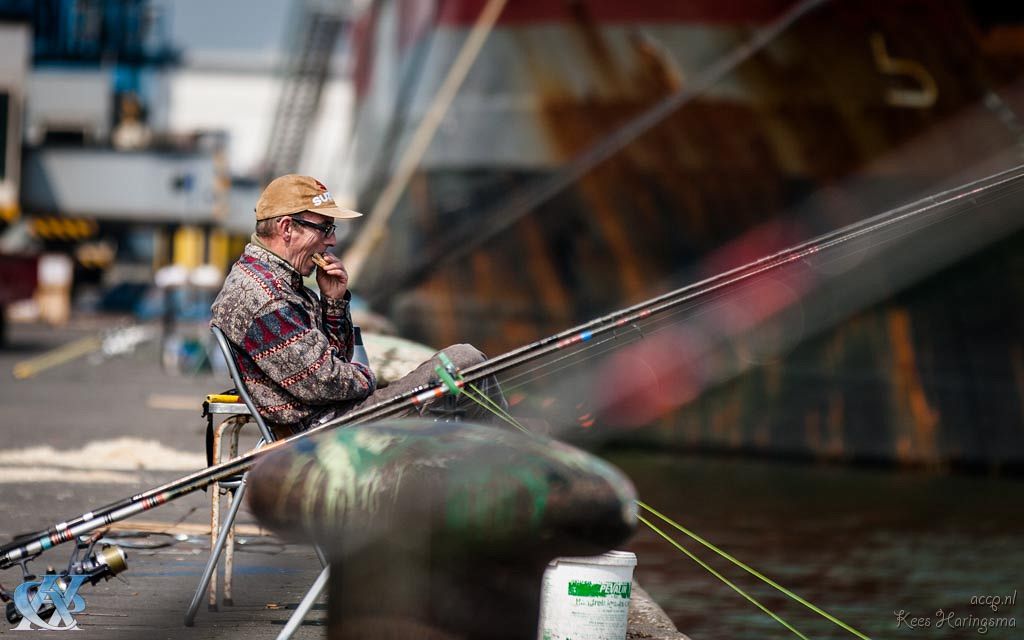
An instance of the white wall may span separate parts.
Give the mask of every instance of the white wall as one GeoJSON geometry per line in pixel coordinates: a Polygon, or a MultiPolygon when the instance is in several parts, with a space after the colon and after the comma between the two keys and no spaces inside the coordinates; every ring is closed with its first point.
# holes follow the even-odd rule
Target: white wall
{"type": "MultiPolygon", "coordinates": [[[[168,73],[166,81],[169,98],[165,119],[170,133],[188,133],[200,130],[222,130],[228,133],[228,160],[232,175],[257,175],[264,157],[281,89],[281,78],[270,71],[263,72],[182,68],[168,73]]],[[[328,80],[321,98],[320,111],[310,124],[305,148],[299,170],[319,177],[326,182],[333,180],[344,157],[344,142],[349,132],[352,98],[350,83],[344,79],[328,80]]]]}
{"type": "Polygon", "coordinates": [[[169,72],[167,78],[168,95],[167,126],[171,133],[188,133],[200,130],[222,130],[228,133],[228,160],[232,175],[249,175],[256,172],[263,157],[280,90],[279,82],[270,72],[260,73],[232,71],[202,70],[184,68],[169,72]]]}
{"type": "Polygon", "coordinates": [[[345,206],[355,206],[355,195],[350,188],[349,174],[351,165],[355,160],[350,152],[350,142],[354,94],[352,84],[346,80],[331,80],[324,88],[318,113],[311,126],[299,168],[300,172],[318,177],[329,186],[339,203],[345,206]]]}
{"type": "Polygon", "coordinates": [[[25,82],[27,60],[30,52],[30,34],[28,25],[8,23],[0,23],[0,85],[7,86],[23,86],[25,82]]]}
{"type": "Polygon", "coordinates": [[[28,59],[30,52],[30,31],[28,25],[0,23],[0,91],[9,94],[8,117],[7,122],[0,122],[0,126],[6,127],[6,148],[0,149],[0,154],[4,154],[6,174],[0,181],[0,213],[7,214],[16,209],[20,181],[21,131],[22,103],[25,89],[28,59]]]}

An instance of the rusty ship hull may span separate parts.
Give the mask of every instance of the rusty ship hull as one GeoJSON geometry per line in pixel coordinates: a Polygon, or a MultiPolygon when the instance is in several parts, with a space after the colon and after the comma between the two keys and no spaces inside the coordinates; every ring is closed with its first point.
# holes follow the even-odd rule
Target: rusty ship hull
{"type": "MultiPolygon", "coordinates": [[[[902,204],[932,191],[1020,163],[1024,155],[1024,12],[972,2],[820,2],[731,68],[722,64],[797,4],[772,1],[730,3],[585,0],[561,3],[522,0],[509,3],[489,35],[392,219],[385,242],[361,277],[360,289],[410,336],[436,346],[469,340],[494,354],[682,284],[731,242],[766,224],[796,220],[809,237],[902,204]],[[598,163],[586,160],[660,103],[695,86],[701,89],[598,163]],[[535,187],[573,170],[577,177],[545,192],[535,187]]],[[[1024,461],[1024,237],[1018,230],[821,330],[778,357],[714,388],[632,436],[650,444],[819,459],[860,460],[941,467],[960,464],[1020,469],[1024,461]]],[[[486,2],[482,0],[452,0],[422,3],[376,3],[356,22],[356,189],[363,207],[378,195],[486,2]]]]}

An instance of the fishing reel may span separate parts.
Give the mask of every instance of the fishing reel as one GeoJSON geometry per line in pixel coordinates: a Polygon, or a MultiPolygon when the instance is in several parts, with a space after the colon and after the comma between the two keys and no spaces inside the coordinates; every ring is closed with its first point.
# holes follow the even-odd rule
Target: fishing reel
{"type": "MultiPolygon", "coordinates": [[[[127,569],[127,555],[121,547],[111,544],[102,544],[97,548],[102,532],[91,536],[79,536],[66,568],[59,572],[49,566],[43,575],[59,575],[56,584],[62,591],[66,590],[68,583],[67,579],[73,576],[85,576],[85,580],[93,585],[116,576],[127,569]]],[[[0,600],[5,603],[5,618],[12,624],[17,624],[23,617],[15,605],[13,593],[9,592],[0,585],[0,600]]],[[[38,582],[36,575],[31,572],[27,564],[38,557],[38,554],[18,562],[22,570],[23,582],[38,582]]],[[[40,617],[45,618],[53,614],[54,608],[52,604],[45,604],[38,612],[40,617]]],[[[31,585],[28,589],[30,602],[38,587],[31,585]]]]}
{"type": "Polygon", "coordinates": [[[462,422],[466,416],[465,409],[460,406],[458,396],[461,390],[456,381],[462,377],[458,369],[442,350],[437,356],[441,364],[435,366],[435,372],[437,376],[436,384],[444,384],[450,392],[430,404],[419,407],[419,416],[432,418],[436,422],[462,422]]]}

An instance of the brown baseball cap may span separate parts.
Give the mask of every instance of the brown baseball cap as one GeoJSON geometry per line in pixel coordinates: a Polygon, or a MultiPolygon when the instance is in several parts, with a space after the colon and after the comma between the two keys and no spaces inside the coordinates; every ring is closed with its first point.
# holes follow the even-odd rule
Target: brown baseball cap
{"type": "Polygon", "coordinates": [[[308,211],[340,219],[355,218],[363,214],[337,206],[333,196],[324,184],[312,177],[290,174],[276,178],[265,188],[256,205],[255,211],[257,221],[308,211]]]}

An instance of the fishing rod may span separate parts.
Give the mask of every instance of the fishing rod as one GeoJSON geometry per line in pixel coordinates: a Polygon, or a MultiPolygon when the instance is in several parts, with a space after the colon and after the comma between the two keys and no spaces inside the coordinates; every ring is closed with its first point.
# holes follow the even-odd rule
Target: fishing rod
{"type": "Polygon", "coordinates": [[[213,483],[246,470],[263,454],[336,427],[378,420],[417,410],[432,400],[460,393],[463,387],[556,352],[588,343],[595,338],[676,308],[684,304],[738,285],[773,270],[805,260],[813,255],[887,229],[898,230],[901,226],[928,216],[956,215],[964,211],[963,205],[973,208],[992,198],[1005,196],[1004,191],[1024,178],[1024,166],[1020,166],[923,198],[909,204],[852,224],[762,258],[542,339],[463,370],[456,379],[421,386],[371,406],[354,410],[341,417],[220,464],[209,467],[145,492],[96,509],[37,533],[22,536],[0,548],[0,569],[6,569],[34,558],[47,549],[201,489],[213,483]]]}
{"type": "Polygon", "coordinates": [[[783,266],[799,262],[821,252],[897,225],[918,219],[930,213],[941,215],[937,210],[960,203],[978,204],[977,199],[985,195],[992,196],[996,190],[1013,185],[1024,178],[1024,164],[938,193],[923,197],[913,202],[859,221],[735,268],[717,274],[609,314],[466,368],[464,374],[490,376],[576,344],[590,341],[594,337],[629,325],[731,287],[783,266]]]}

